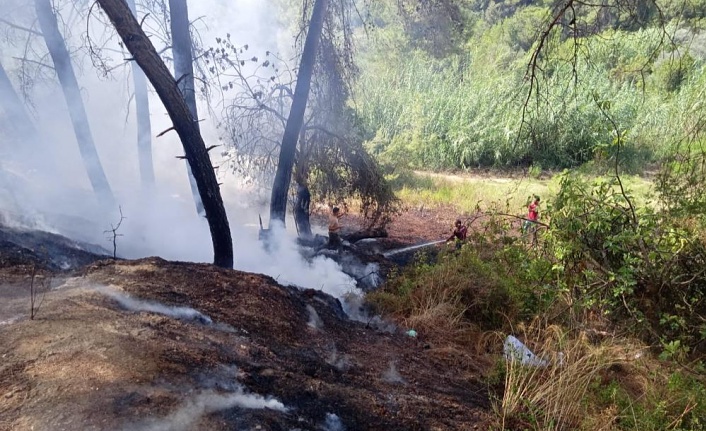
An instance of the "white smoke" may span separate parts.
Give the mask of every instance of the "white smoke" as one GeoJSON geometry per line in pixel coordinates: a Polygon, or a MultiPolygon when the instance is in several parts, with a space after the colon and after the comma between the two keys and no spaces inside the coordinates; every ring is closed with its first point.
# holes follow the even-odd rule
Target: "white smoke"
{"type": "Polygon", "coordinates": [[[389,368],[384,372],[382,377],[383,381],[388,383],[399,384],[406,384],[405,380],[399,373],[396,364],[392,360],[389,364],[389,368]]]}
{"type": "Polygon", "coordinates": [[[128,295],[106,287],[98,287],[96,291],[114,300],[123,308],[130,311],[139,312],[146,312],[164,315],[181,320],[194,321],[209,325],[213,323],[211,318],[190,307],[179,307],[169,306],[155,302],[142,300],[133,298],[128,295]]]}
{"type": "Polygon", "coordinates": [[[397,331],[397,326],[392,322],[384,320],[378,315],[371,315],[364,306],[365,302],[365,297],[360,293],[352,293],[344,296],[342,303],[343,308],[349,318],[356,321],[364,323],[368,326],[374,328],[378,331],[392,334],[397,331]]]}
{"type": "Polygon", "coordinates": [[[21,319],[22,321],[23,316],[19,315],[20,316],[15,316],[6,320],[4,320],[0,321],[0,326],[11,325],[20,321],[21,319]]]}
{"type": "Polygon", "coordinates": [[[323,427],[323,431],[345,431],[346,429],[341,420],[336,414],[331,413],[327,413],[325,421],[323,427]]]}
{"type": "Polygon", "coordinates": [[[341,355],[334,346],[333,350],[326,360],[327,363],[340,371],[345,372],[351,369],[353,365],[353,363],[350,356],[345,354],[341,355]]]}
{"type": "Polygon", "coordinates": [[[307,310],[309,315],[308,326],[315,329],[322,329],[323,327],[323,322],[313,306],[307,304],[306,308],[307,310]]]}
{"type": "Polygon", "coordinates": [[[125,431],[181,431],[192,430],[203,415],[234,408],[253,409],[268,409],[282,412],[286,412],[287,408],[278,400],[272,397],[266,397],[256,394],[247,394],[240,388],[234,393],[223,394],[212,391],[204,391],[196,395],[186,402],[177,410],[166,417],[161,419],[148,420],[140,424],[124,427],[125,431]]]}

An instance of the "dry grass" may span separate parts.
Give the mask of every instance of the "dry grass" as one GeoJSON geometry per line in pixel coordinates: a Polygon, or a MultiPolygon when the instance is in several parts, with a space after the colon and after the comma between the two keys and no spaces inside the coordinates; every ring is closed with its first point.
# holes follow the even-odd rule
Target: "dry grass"
{"type": "Polygon", "coordinates": [[[636,361],[640,356],[641,347],[628,341],[615,338],[606,339],[597,344],[591,343],[585,333],[569,334],[558,327],[535,325],[518,329],[526,343],[536,355],[548,361],[549,365],[545,367],[524,365],[518,360],[505,361],[505,387],[502,398],[495,403],[495,409],[501,430],[512,429],[543,430],[610,429],[619,414],[614,405],[596,413],[588,401],[592,385],[596,384],[608,370],[636,361]],[[590,423],[590,428],[585,427],[590,423]]]}

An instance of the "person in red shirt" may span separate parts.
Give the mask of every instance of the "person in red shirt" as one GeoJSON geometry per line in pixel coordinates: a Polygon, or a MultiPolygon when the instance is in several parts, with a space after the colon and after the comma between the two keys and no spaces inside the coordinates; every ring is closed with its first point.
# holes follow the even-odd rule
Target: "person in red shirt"
{"type": "Polygon", "coordinates": [[[528,214],[526,219],[523,224],[523,233],[533,233],[533,244],[537,243],[536,242],[536,237],[538,217],[539,213],[540,197],[535,194],[532,201],[528,207],[528,214]]]}
{"type": "Polygon", "coordinates": [[[540,198],[539,196],[535,195],[533,200],[528,207],[528,220],[534,222],[538,221],[538,217],[540,198]]]}

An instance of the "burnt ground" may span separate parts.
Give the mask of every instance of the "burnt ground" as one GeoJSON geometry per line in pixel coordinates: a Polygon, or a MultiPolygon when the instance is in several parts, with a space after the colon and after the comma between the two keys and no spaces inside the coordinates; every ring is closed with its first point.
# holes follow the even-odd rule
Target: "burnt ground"
{"type": "MultiPolygon", "coordinates": [[[[0,243],[0,307],[0,430],[228,430],[251,429],[276,430],[458,430],[487,429],[490,404],[486,386],[474,375],[462,373],[422,339],[408,338],[402,330],[347,319],[336,300],[317,291],[282,286],[270,277],[216,268],[211,265],[169,262],[157,258],[129,261],[100,260],[66,272],[48,265],[40,270],[34,285],[51,286],[34,321],[29,319],[29,286],[38,256],[22,257],[0,243]],[[112,296],[121,294],[174,307],[189,307],[211,318],[193,319],[193,310],[181,319],[151,311],[130,311],[112,296]]],[[[437,238],[450,223],[443,217],[430,216],[417,222],[408,214],[402,230],[407,236],[395,237],[393,226],[389,240],[404,244],[437,238]]]]}

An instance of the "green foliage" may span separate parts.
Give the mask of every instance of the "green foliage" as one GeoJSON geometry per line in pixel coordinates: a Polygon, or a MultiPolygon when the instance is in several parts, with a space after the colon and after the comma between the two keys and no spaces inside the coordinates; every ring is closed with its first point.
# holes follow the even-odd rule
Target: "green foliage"
{"type": "Polygon", "coordinates": [[[485,234],[476,236],[458,250],[451,246],[440,254],[434,264],[423,259],[389,280],[382,290],[368,294],[367,299],[382,311],[415,323],[415,328],[436,327],[442,326],[437,319],[430,322],[431,310],[444,309],[445,325],[452,329],[469,326],[482,330],[507,329],[512,322],[532,318],[553,304],[556,292],[551,289],[545,277],[550,274],[551,264],[544,259],[527,255],[525,248],[508,234],[511,228],[507,223],[498,219],[487,224],[485,234]]]}
{"type": "Polygon", "coordinates": [[[706,261],[706,247],[693,230],[674,219],[657,212],[647,204],[636,208],[633,198],[617,178],[597,180],[589,183],[573,175],[564,174],[559,192],[550,210],[552,225],[548,241],[556,262],[554,269],[560,283],[572,290],[582,307],[597,310],[617,323],[626,326],[652,343],[662,343],[666,348],[674,350],[679,346],[687,351],[699,347],[706,331],[706,276],[702,269],[706,261]]]}
{"type": "MultiPolygon", "coordinates": [[[[702,402],[706,393],[701,365],[696,363],[688,373],[675,364],[703,352],[706,333],[706,250],[697,230],[641,197],[637,199],[626,186],[637,182],[610,177],[589,179],[566,173],[558,176],[559,190],[554,198],[545,193],[542,220],[550,221],[551,228],[541,234],[539,248],[529,248],[513,234],[513,228],[506,218],[490,217],[460,250],[450,249],[442,253],[437,262],[421,261],[392,278],[383,289],[368,296],[380,308],[433,338],[441,334],[455,341],[468,338],[467,331],[511,331],[516,335],[539,320],[581,330],[566,332],[556,325],[539,326],[550,330],[524,338],[534,342],[530,347],[542,357],[553,358],[561,350],[566,365],[539,369],[505,363],[505,369],[492,371],[488,381],[496,388],[505,381],[495,409],[505,429],[705,430],[706,404],[702,402]],[[645,347],[623,339],[595,339],[582,331],[597,324],[604,328],[608,322],[612,331],[641,337],[662,353],[657,360],[645,347]]],[[[436,183],[429,178],[402,174],[391,183],[421,188],[433,188],[436,183]]]]}
{"type": "Polygon", "coordinates": [[[531,6],[520,9],[513,15],[503,22],[503,26],[506,30],[509,39],[510,45],[513,49],[521,51],[529,51],[532,47],[536,40],[539,32],[550,13],[549,9],[543,7],[531,6]]]}
{"type": "MultiPolygon", "coordinates": [[[[550,34],[540,69],[528,70],[529,53],[536,48],[535,41],[550,12],[549,3],[526,6],[521,2],[481,2],[469,6],[486,14],[483,20],[473,13],[467,14],[467,41],[458,49],[441,56],[418,49],[406,39],[392,36],[404,27],[389,21],[377,28],[371,46],[366,46],[361,76],[354,89],[355,103],[369,138],[368,146],[385,165],[419,169],[465,169],[482,166],[528,166],[537,163],[549,169],[579,166],[587,162],[601,163],[612,156],[610,144],[615,138],[615,128],[598,107],[595,99],[609,104],[610,117],[616,122],[623,136],[621,162],[629,162],[634,173],[668,153],[668,145],[684,137],[684,111],[692,108],[685,102],[703,90],[704,70],[700,44],[683,36],[673,46],[665,36],[676,31],[675,26],[656,28],[605,25],[601,31],[576,40],[558,32],[550,34]],[[528,100],[528,73],[536,73],[532,97],[528,100]]],[[[634,23],[650,22],[655,12],[646,6],[634,23]]],[[[611,18],[595,16],[604,24],[623,20],[618,14],[611,18]]]]}
{"type": "Polygon", "coordinates": [[[694,71],[695,65],[695,61],[690,55],[686,54],[676,58],[670,59],[657,64],[655,68],[655,78],[661,88],[668,92],[673,92],[679,90],[684,82],[688,79],[689,75],[694,71]]]}
{"type": "Polygon", "coordinates": [[[631,366],[623,375],[618,375],[608,381],[596,381],[592,389],[597,407],[616,411],[612,422],[619,424],[620,430],[649,431],[667,430],[688,431],[706,430],[706,405],[702,401],[706,395],[706,385],[695,376],[668,364],[660,364],[665,368],[664,372],[650,370],[644,367],[631,366]]]}
{"type": "Polygon", "coordinates": [[[706,152],[703,151],[701,141],[686,147],[684,151],[676,152],[665,165],[658,178],[658,185],[662,203],[670,214],[675,217],[684,217],[696,219],[699,223],[703,225],[706,212],[706,152]]]}

